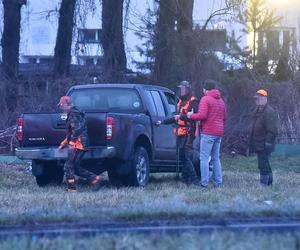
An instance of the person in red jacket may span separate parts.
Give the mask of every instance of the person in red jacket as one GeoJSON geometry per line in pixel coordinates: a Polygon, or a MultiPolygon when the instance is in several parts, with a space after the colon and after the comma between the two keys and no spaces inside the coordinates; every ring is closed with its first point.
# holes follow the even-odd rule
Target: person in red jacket
{"type": "Polygon", "coordinates": [[[222,182],[222,171],[220,159],[220,148],[221,140],[224,134],[224,125],[227,115],[225,103],[221,97],[220,91],[216,89],[216,82],[212,80],[205,80],[203,91],[204,95],[201,99],[199,104],[198,113],[188,112],[187,117],[193,120],[197,121],[201,121],[201,130],[200,153],[201,184],[203,187],[207,187],[209,182],[209,157],[211,157],[211,161],[213,166],[213,173],[212,177],[215,186],[221,186],[222,182]]]}

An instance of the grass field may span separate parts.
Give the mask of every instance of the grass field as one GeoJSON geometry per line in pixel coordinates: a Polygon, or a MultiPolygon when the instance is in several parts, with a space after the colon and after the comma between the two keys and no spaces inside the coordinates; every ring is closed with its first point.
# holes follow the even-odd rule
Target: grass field
{"type": "Polygon", "coordinates": [[[196,250],[200,249],[209,250],[222,250],[226,249],[235,250],[267,250],[265,249],[280,250],[284,249],[293,250],[298,250],[300,246],[300,233],[285,233],[281,234],[275,233],[267,233],[261,232],[257,233],[251,232],[212,232],[199,234],[193,231],[192,233],[174,234],[136,234],[132,235],[126,234],[103,235],[92,237],[83,237],[81,238],[75,237],[41,238],[31,237],[11,238],[0,241],[0,249],[5,250],[34,249],[38,250],[55,249],[69,249],[80,250],[91,249],[134,250],[141,249],[145,250],[152,249],[157,249],[161,250],[168,249],[196,250]]]}
{"type": "Polygon", "coordinates": [[[272,162],[274,174],[274,185],[270,187],[262,187],[258,182],[259,177],[255,158],[236,157],[232,158],[222,158],[223,168],[224,184],[222,188],[215,188],[211,186],[207,189],[202,189],[195,187],[188,187],[174,179],[174,174],[157,174],[152,176],[150,184],[144,188],[124,188],[104,187],[96,193],[90,191],[88,185],[80,184],[78,193],[72,194],[66,193],[63,186],[51,186],[43,188],[38,187],[33,176],[25,170],[27,165],[19,164],[0,164],[0,224],[25,224],[49,222],[75,222],[82,223],[118,220],[136,220],[206,218],[243,217],[300,216],[300,157],[288,158],[272,158],[272,162]]]}

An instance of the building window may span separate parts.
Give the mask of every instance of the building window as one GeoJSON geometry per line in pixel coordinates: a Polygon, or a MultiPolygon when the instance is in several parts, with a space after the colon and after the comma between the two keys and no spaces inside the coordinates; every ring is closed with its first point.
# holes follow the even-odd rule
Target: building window
{"type": "Polygon", "coordinates": [[[37,63],[37,58],[31,57],[28,58],[28,63],[37,63]]]}
{"type": "Polygon", "coordinates": [[[94,65],[94,58],[86,58],[85,63],[85,65],[91,66],[94,65]]]}
{"type": "Polygon", "coordinates": [[[101,29],[79,29],[78,32],[79,38],[79,42],[84,43],[100,43],[101,39],[101,29]]]}
{"type": "Polygon", "coordinates": [[[54,63],[54,58],[52,57],[47,57],[43,58],[40,58],[39,61],[40,64],[50,64],[54,63]]]}

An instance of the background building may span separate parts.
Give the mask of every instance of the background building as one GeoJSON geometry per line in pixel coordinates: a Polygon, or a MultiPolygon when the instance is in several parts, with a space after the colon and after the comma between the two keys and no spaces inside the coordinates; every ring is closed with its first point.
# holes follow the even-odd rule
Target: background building
{"type": "MultiPolygon", "coordinates": [[[[30,0],[22,9],[22,22],[20,52],[20,63],[31,64],[47,64],[52,63],[57,30],[59,5],[60,1],[44,0],[30,0]]],[[[101,44],[101,8],[100,1],[94,1],[93,6],[88,1],[82,1],[83,6],[78,11],[72,49],[72,64],[87,65],[100,65],[102,60],[103,52],[101,44]]],[[[280,24],[266,34],[260,34],[257,39],[258,53],[264,48],[268,51],[270,58],[277,53],[279,48],[288,43],[289,53],[297,54],[300,50],[300,0],[266,0],[268,8],[275,9],[277,14],[283,17],[280,24]]],[[[135,66],[134,61],[143,61],[136,46],[142,46],[142,42],[135,33],[139,31],[143,19],[147,14],[147,9],[155,10],[155,5],[154,0],[138,1],[140,0],[131,0],[129,8],[124,11],[125,19],[124,26],[125,46],[128,68],[135,70],[135,66]]],[[[253,44],[252,34],[247,35],[242,31],[243,27],[233,16],[227,15],[217,15],[207,23],[207,35],[209,39],[214,41],[217,50],[224,50],[224,34],[231,37],[235,38],[242,49],[247,47],[251,48],[253,44]]],[[[193,17],[194,19],[194,26],[201,29],[211,14],[225,7],[225,0],[195,0],[193,17]]],[[[0,32],[2,32],[3,25],[1,23],[0,28],[0,32]]]]}

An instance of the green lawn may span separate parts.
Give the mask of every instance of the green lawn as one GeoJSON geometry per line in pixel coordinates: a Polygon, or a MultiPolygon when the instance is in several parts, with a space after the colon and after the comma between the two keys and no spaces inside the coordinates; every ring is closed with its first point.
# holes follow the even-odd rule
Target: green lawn
{"type": "Polygon", "coordinates": [[[257,216],[300,216],[300,157],[286,159],[282,158],[271,158],[274,172],[274,185],[270,187],[262,187],[259,183],[259,177],[255,158],[236,157],[230,158],[222,158],[223,166],[224,186],[220,188],[210,187],[204,190],[196,187],[188,187],[174,179],[174,174],[157,174],[153,176],[149,185],[144,188],[121,188],[105,187],[95,193],[90,191],[89,186],[81,184],[77,193],[70,194],[65,191],[63,185],[40,188],[36,185],[34,177],[25,171],[26,165],[10,163],[12,164],[0,164],[0,224],[25,224],[41,222],[96,222],[118,220],[136,220],[198,218],[248,217],[257,216]]]}
{"type": "Polygon", "coordinates": [[[195,232],[190,233],[176,234],[124,234],[104,235],[92,237],[75,237],[41,238],[31,237],[11,238],[0,241],[0,250],[6,250],[33,249],[40,250],[57,249],[88,250],[92,249],[123,250],[135,250],[139,249],[146,250],[150,249],[161,250],[169,249],[196,250],[200,249],[211,250],[222,250],[226,249],[235,250],[267,250],[265,249],[280,250],[284,249],[293,250],[298,250],[300,243],[300,234],[282,233],[283,234],[258,232],[259,233],[249,232],[213,232],[200,234],[195,232]]]}

